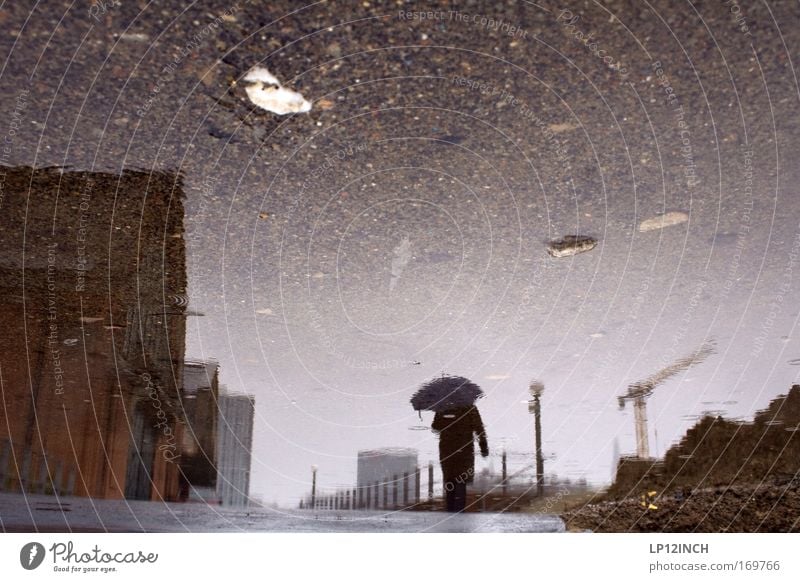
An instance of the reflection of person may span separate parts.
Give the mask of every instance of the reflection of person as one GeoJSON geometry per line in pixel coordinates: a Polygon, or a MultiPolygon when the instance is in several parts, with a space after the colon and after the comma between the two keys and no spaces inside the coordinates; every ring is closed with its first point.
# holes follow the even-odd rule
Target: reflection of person
{"type": "Polygon", "coordinates": [[[480,414],[475,406],[467,406],[436,413],[431,428],[440,434],[439,449],[447,511],[455,512],[464,510],[466,503],[466,485],[474,480],[474,445],[475,435],[478,439],[481,455],[485,458],[489,453],[486,435],[480,414]]]}

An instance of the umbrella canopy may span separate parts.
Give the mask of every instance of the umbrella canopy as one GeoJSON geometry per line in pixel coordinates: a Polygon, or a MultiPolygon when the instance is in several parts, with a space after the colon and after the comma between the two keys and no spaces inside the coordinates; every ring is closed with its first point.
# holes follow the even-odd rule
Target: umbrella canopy
{"type": "Polygon", "coordinates": [[[415,410],[429,410],[437,412],[442,412],[450,409],[472,405],[476,400],[484,395],[480,387],[466,378],[458,376],[442,375],[431,380],[420,387],[410,399],[411,404],[415,410]]]}

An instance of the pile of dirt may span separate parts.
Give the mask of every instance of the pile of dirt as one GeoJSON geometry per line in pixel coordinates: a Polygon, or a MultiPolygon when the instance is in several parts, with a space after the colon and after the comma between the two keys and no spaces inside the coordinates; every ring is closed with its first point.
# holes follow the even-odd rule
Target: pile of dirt
{"type": "Polygon", "coordinates": [[[567,512],[561,515],[570,531],[623,532],[800,532],[800,481],[794,480],[781,485],[774,483],[759,485],[738,485],[727,488],[712,488],[694,491],[687,497],[680,494],[655,499],[651,507],[650,500],[632,498],[619,501],[608,501],[584,506],[567,512]]]}
{"type": "Polygon", "coordinates": [[[663,461],[628,458],[621,459],[614,484],[608,489],[608,499],[621,499],[639,495],[646,490],[655,490],[659,493],[689,488],[694,489],[742,484],[756,484],[771,478],[793,478],[800,470],[800,385],[794,385],[788,393],[774,399],[765,410],[758,412],[751,423],[731,421],[718,417],[705,417],[689,430],[681,441],[667,451],[663,461]]]}
{"type": "Polygon", "coordinates": [[[730,421],[719,417],[705,417],[687,432],[683,439],[667,452],[663,460],[628,458],[620,459],[615,480],[599,502],[566,512],[562,515],[569,527],[599,531],[701,531],[705,532],[800,531],[800,385],[793,385],[788,394],[775,398],[765,410],[758,412],[751,423],[730,421]]]}

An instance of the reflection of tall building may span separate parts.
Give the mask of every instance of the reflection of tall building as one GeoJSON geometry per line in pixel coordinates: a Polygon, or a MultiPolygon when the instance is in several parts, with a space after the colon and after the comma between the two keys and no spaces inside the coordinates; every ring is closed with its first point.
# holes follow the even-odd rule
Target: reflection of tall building
{"type": "Polygon", "coordinates": [[[179,487],[177,459],[182,427],[178,390],[182,384],[185,330],[186,273],[181,177],[169,174],[125,171],[119,175],[64,171],[60,169],[5,168],[3,219],[0,227],[0,292],[5,298],[0,307],[0,389],[0,490],[54,492],[103,498],[176,499],[179,487]]]}
{"type": "Polygon", "coordinates": [[[254,396],[224,392],[219,396],[219,424],[217,446],[218,470],[216,491],[221,504],[233,506],[247,505],[249,501],[249,488],[251,464],[255,399],[254,396]]]}
{"type": "Polygon", "coordinates": [[[381,448],[383,449],[363,450],[358,452],[357,465],[357,506],[362,507],[392,507],[403,505],[416,500],[418,453],[416,449],[406,448],[381,448]]]}
{"type": "Polygon", "coordinates": [[[181,484],[181,499],[196,498],[207,500],[214,495],[214,490],[217,484],[216,445],[218,434],[217,402],[219,395],[219,364],[215,361],[187,361],[184,366],[183,385],[181,392],[182,415],[185,422],[180,450],[181,484]]]}

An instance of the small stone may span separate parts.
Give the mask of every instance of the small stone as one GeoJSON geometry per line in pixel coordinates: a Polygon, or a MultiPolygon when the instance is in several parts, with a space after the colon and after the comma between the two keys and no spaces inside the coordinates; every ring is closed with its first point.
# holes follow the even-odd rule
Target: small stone
{"type": "Polygon", "coordinates": [[[546,251],[552,256],[557,258],[571,256],[592,250],[599,242],[592,237],[586,236],[567,235],[560,239],[549,242],[546,251]]]}
{"type": "Polygon", "coordinates": [[[331,56],[335,58],[339,58],[341,56],[342,52],[341,46],[335,42],[328,45],[327,49],[327,53],[331,56]]]}
{"type": "Polygon", "coordinates": [[[138,42],[150,42],[150,36],[144,33],[123,33],[119,36],[120,40],[138,42]]]}
{"type": "Polygon", "coordinates": [[[554,133],[560,133],[576,129],[576,126],[568,123],[562,123],[558,124],[551,124],[547,127],[554,133]]]}
{"type": "Polygon", "coordinates": [[[676,212],[671,212],[645,220],[639,225],[639,232],[646,232],[656,230],[683,223],[688,221],[689,217],[687,213],[675,211],[676,212]]]}

